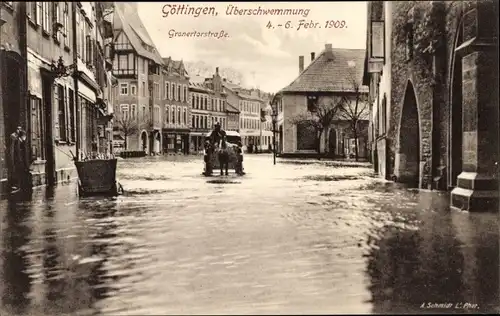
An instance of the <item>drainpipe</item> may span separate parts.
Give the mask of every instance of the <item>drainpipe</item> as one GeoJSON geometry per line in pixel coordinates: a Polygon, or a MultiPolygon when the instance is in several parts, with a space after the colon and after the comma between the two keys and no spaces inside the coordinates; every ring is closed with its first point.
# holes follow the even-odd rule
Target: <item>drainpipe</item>
{"type": "Polygon", "coordinates": [[[71,4],[72,8],[72,34],[73,44],[72,42],[73,63],[74,71],[73,69],[74,91],[74,98],[76,111],[76,150],[76,162],[80,159],[81,133],[81,112],[80,110],[81,104],[79,100],[78,64],[77,47],[77,29],[76,25],[77,9],[77,4],[78,3],[74,2],[71,4]]]}
{"type": "Polygon", "coordinates": [[[27,136],[32,134],[31,125],[31,108],[29,100],[28,87],[28,54],[27,31],[28,18],[27,15],[27,2],[19,2],[20,14],[19,29],[20,49],[20,53],[22,58],[24,62],[24,74],[22,79],[24,88],[22,90],[22,95],[24,107],[21,109],[22,117],[22,121],[24,125],[27,134],[26,138],[29,150],[28,151],[30,157],[25,157],[29,159],[31,165],[32,154],[31,137],[27,136]]]}

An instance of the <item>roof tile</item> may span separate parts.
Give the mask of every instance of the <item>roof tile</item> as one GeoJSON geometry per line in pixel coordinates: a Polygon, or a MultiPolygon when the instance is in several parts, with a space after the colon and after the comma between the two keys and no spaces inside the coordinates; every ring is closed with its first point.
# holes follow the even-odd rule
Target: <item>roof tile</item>
{"type": "MultiPolygon", "coordinates": [[[[333,59],[329,60],[324,51],[313,61],[307,67],[293,82],[281,90],[281,92],[352,92],[354,87],[353,80],[360,86],[362,82],[365,53],[365,49],[355,49],[333,48],[333,59]]],[[[369,92],[366,86],[361,87],[362,92],[369,92]]]]}

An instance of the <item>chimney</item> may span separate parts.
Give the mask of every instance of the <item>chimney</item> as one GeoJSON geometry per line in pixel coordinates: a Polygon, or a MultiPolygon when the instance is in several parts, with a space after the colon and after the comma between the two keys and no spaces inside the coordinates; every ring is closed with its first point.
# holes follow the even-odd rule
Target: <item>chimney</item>
{"type": "Polygon", "coordinates": [[[311,62],[314,61],[315,57],[315,52],[311,52],[311,62]]]}
{"type": "Polygon", "coordinates": [[[304,68],[304,56],[299,56],[299,74],[303,72],[304,68]]]}
{"type": "Polygon", "coordinates": [[[328,60],[332,60],[333,58],[332,44],[325,44],[325,56],[326,56],[328,60]]]}

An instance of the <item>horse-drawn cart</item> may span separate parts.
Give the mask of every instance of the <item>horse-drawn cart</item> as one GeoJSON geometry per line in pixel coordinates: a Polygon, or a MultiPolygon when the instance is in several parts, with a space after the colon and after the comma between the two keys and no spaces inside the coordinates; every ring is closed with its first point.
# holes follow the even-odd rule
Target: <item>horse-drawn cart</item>
{"type": "MultiPolygon", "coordinates": [[[[237,173],[243,174],[243,170],[238,170],[238,156],[237,152],[238,144],[241,140],[241,137],[239,133],[234,131],[226,131],[225,134],[225,140],[226,144],[224,149],[222,149],[220,144],[210,144],[208,148],[205,148],[204,153],[204,158],[205,166],[203,174],[206,176],[212,175],[214,171],[220,172],[221,176],[224,172],[225,166],[221,162],[221,158],[225,160],[227,159],[227,170],[233,170],[237,173]]],[[[205,137],[206,140],[209,140],[212,132],[209,132],[205,137]]],[[[241,155],[243,154],[241,151],[241,155]]]]}

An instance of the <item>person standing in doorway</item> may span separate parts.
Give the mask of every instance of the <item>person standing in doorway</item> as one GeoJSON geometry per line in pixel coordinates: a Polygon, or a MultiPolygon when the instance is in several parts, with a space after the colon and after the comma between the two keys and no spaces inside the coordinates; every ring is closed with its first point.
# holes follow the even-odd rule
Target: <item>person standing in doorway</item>
{"type": "Polygon", "coordinates": [[[21,130],[19,133],[19,139],[20,159],[18,169],[20,188],[25,191],[31,188],[30,173],[30,162],[28,158],[28,150],[26,138],[27,136],[25,131],[21,130]]]}
{"type": "Polygon", "coordinates": [[[9,151],[7,164],[8,166],[8,172],[9,184],[11,188],[11,193],[15,193],[20,190],[24,183],[23,179],[26,172],[26,157],[24,157],[26,152],[23,148],[25,145],[26,133],[23,131],[21,126],[18,126],[14,132],[10,135],[9,142],[9,151]]]}

